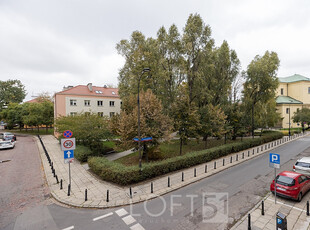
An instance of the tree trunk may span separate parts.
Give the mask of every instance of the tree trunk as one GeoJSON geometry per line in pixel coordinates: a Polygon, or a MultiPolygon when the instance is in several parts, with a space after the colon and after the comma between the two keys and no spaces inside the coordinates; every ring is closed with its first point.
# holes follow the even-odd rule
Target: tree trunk
{"type": "Polygon", "coordinates": [[[46,135],[48,132],[48,125],[46,125],[46,135]]]}
{"type": "Polygon", "coordinates": [[[252,138],[254,138],[254,102],[252,105],[252,138]]]}
{"type": "Polygon", "coordinates": [[[205,150],[207,147],[207,141],[208,137],[207,135],[204,139],[205,143],[205,150]]]}
{"type": "Polygon", "coordinates": [[[183,142],[181,137],[180,140],[180,155],[182,155],[182,143],[183,145],[182,141],[183,142]]]}

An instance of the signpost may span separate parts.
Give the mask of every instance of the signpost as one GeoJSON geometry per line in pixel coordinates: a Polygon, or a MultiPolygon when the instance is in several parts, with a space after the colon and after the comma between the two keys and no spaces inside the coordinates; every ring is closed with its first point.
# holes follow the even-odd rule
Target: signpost
{"type": "Polygon", "coordinates": [[[280,168],[280,156],[279,154],[271,153],[270,152],[269,159],[269,166],[272,168],[274,168],[275,174],[274,182],[275,196],[275,205],[276,203],[276,169],[279,168],[280,168]]]}
{"type": "Polygon", "coordinates": [[[75,138],[71,138],[73,134],[71,130],[67,130],[63,132],[63,137],[66,137],[61,139],[61,148],[64,152],[64,163],[68,163],[69,165],[69,180],[70,190],[71,188],[71,172],[70,163],[72,163],[74,159],[74,150],[76,146],[75,142],[75,138]]]}

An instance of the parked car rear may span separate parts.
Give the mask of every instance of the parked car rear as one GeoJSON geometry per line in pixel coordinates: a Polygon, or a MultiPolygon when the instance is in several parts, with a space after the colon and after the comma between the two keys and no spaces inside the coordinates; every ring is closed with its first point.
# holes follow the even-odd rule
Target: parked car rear
{"type": "Polygon", "coordinates": [[[15,147],[15,142],[10,140],[6,140],[4,141],[0,141],[0,149],[4,149],[13,148],[15,147]]]}
{"type": "Polygon", "coordinates": [[[310,157],[304,157],[302,158],[297,160],[294,166],[293,167],[293,171],[299,173],[309,176],[310,176],[310,157]]]}
{"type": "Polygon", "coordinates": [[[0,133],[0,139],[6,140],[9,139],[11,140],[12,138],[15,142],[16,140],[16,135],[12,134],[14,133],[6,132],[2,132],[4,133],[0,133]]]}
{"type": "MultiPolygon", "coordinates": [[[[299,201],[301,201],[302,197],[309,191],[310,187],[310,177],[307,176],[296,172],[286,171],[282,171],[284,172],[279,173],[277,177],[276,178],[276,190],[277,196],[281,196],[287,198],[293,199],[299,201]]],[[[274,193],[275,189],[274,184],[274,179],[270,185],[270,191],[274,193]]]]}

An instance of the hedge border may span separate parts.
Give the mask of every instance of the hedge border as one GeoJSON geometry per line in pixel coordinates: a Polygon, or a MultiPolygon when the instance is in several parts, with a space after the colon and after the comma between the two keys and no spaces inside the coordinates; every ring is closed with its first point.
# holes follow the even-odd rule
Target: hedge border
{"type": "Polygon", "coordinates": [[[138,166],[125,166],[119,163],[107,160],[105,157],[90,157],[88,160],[88,164],[91,170],[103,180],[115,183],[121,185],[128,185],[136,183],[159,176],[175,171],[187,168],[214,160],[228,155],[232,153],[238,152],[275,140],[282,138],[283,134],[279,132],[271,132],[260,138],[248,139],[241,142],[228,144],[204,150],[189,153],[157,162],[143,164],[142,171],[141,173],[138,166]]]}

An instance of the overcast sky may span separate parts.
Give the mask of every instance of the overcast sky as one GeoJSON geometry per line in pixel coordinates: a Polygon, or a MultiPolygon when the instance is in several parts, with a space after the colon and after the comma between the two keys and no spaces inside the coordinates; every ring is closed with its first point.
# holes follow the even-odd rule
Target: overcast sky
{"type": "Polygon", "coordinates": [[[206,24],[210,25],[217,47],[221,44],[223,40],[227,40],[231,48],[236,50],[244,71],[256,54],[263,55],[266,50],[277,52],[281,61],[278,77],[286,77],[296,73],[310,77],[310,1],[306,0],[272,0],[187,0],[87,0],[0,0],[0,80],[19,79],[25,85],[28,94],[26,100],[30,100],[32,96],[44,92],[54,93],[62,90],[62,86],[85,84],[91,82],[98,87],[108,83],[117,86],[118,71],[124,63],[123,58],[117,54],[115,46],[122,39],[129,39],[132,32],[138,30],[148,37],[155,37],[158,30],[162,26],[168,27],[174,23],[182,31],[188,17],[192,13],[199,13],[206,24]]]}

